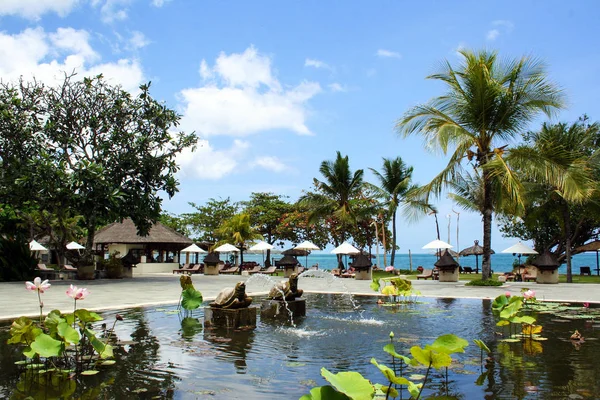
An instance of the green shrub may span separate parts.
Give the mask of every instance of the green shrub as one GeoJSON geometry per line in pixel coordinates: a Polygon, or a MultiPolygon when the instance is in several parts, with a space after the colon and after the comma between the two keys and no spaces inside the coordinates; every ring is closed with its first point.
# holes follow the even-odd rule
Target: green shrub
{"type": "Polygon", "coordinates": [[[35,269],[38,262],[31,253],[26,239],[22,237],[12,238],[8,238],[0,236],[0,281],[18,281],[33,280],[35,269]]]}
{"type": "Polygon", "coordinates": [[[98,262],[97,268],[101,270],[106,270],[106,277],[110,279],[119,279],[123,277],[123,264],[120,258],[117,257],[118,253],[119,252],[115,252],[110,255],[108,260],[102,260],[98,262]]]}
{"type": "Polygon", "coordinates": [[[503,282],[491,279],[487,280],[477,279],[469,282],[464,285],[469,286],[502,286],[503,282]]]}

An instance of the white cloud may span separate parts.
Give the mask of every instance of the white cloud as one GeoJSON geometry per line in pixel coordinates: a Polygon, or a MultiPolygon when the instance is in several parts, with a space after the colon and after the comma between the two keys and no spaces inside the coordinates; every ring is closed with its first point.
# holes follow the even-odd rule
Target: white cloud
{"type": "Polygon", "coordinates": [[[137,31],[133,31],[132,34],[131,38],[129,40],[129,48],[135,50],[142,48],[150,44],[150,42],[145,36],[142,32],[137,31]]]}
{"type": "Polygon", "coordinates": [[[183,111],[182,126],[183,130],[196,131],[202,136],[217,135],[245,136],[270,129],[284,129],[293,131],[299,134],[311,134],[306,122],[308,112],[306,103],[322,90],[318,83],[305,81],[293,87],[284,87],[273,74],[270,57],[261,54],[252,46],[241,53],[226,54],[222,52],[216,60],[214,66],[210,67],[206,61],[202,60],[199,72],[204,81],[200,87],[183,89],[180,93],[183,111]]]}
{"type": "Polygon", "coordinates": [[[126,90],[135,91],[144,80],[143,71],[138,61],[134,60],[123,59],[116,62],[98,63],[99,56],[93,49],[89,43],[89,35],[86,31],[69,28],[59,28],[56,32],[47,33],[41,28],[29,28],[20,33],[12,35],[0,32],[0,79],[7,81],[15,81],[22,77],[26,79],[34,78],[48,84],[53,84],[63,79],[65,73],[69,74],[75,71],[80,78],[101,73],[114,84],[121,84],[126,90]]]}
{"type": "Polygon", "coordinates": [[[492,41],[496,39],[499,35],[500,34],[499,30],[495,29],[489,30],[486,36],[486,39],[492,41]]]}
{"type": "Polygon", "coordinates": [[[378,49],[376,54],[378,57],[387,58],[395,58],[399,59],[402,57],[400,53],[384,49],[378,49]]]}
{"type": "Polygon", "coordinates": [[[80,0],[0,0],[0,15],[14,15],[29,19],[39,19],[43,14],[51,12],[57,13],[60,16],[65,16],[72,10],[79,1],[80,0]]]}
{"type": "Polygon", "coordinates": [[[317,68],[318,69],[326,69],[332,71],[333,69],[331,66],[324,62],[319,60],[307,58],[306,57],[304,66],[317,68]]]}
{"type": "Polygon", "coordinates": [[[124,20],[128,18],[128,7],[132,0],[92,0],[91,4],[96,7],[100,6],[101,18],[103,22],[108,23],[124,20]]]}
{"type": "Polygon", "coordinates": [[[214,150],[207,140],[199,140],[197,149],[193,152],[188,148],[181,152],[177,157],[177,162],[181,169],[179,173],[182,177],[187,177],[211,180],[217,180],[234,172],[238,166],[237,161],[246,154],[249,147],[249,143],[241,140],[234,140],[233,144],[229,149],[221,150],[214,150]]]}
{"type": "Polygon", "coordinates": [[[347,90],[347,88],[338,83],[332,83],[328,85],[329,89],[333,92],[346,92],[347,90]]]}
{"type": "Polygon", "coordinates": [[[155,7],[159,8],[163,6],[167,3],[173,0],[152,0],[151,4],[155,7]]]}
{"type": "Polygon", "coordinates": [[[284,171],[289,168],[278,158],[271,156],[262,156],[264,157],[259,157],[254,160],[251,165],[256,166],[275,172],[280,172],[284,171]]]}
{"type": "Polygon", "coordinates": [[[510,33],[514,30],[514,25],[511,21],[505,20],[496,20],[491,23],[495,28],[488,31],[486,35],[486,39],[490,41],[494,40],[502,33],[510,33]]]}

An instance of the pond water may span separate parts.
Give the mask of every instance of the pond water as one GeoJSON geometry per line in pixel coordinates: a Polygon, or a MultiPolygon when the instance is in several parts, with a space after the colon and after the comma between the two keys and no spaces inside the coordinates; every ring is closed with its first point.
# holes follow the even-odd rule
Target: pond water
{"type": "MultiPolygon", "coordinates": [[[[169,398],[176,399],[297,399],[313,387],[328,384],[319,374],[322,366],[333,372],[353,370],[359,372],[374,382],[385,383],[383,376],[369,361],[373,357],[388,366],[391,358],[381,350],[389,341],[390,330],[395,333],[396,351],[408,355],[411,346],[431,343],[440,335],[450,333],[466,339],[471,343],[464,354],[454,354],[447,382],[442,371],[435,371],[424,392],[426,398],[445,395],[460,399],[479,399],[600,398],[600,320],[591,318],[566,319],[550,314],[538,315],[546,342],[504,343],[488,300],[446,299],[418,299],[417,303],[391,307],[378,305],[374,297],[356,297],[360,312],[355,311],[345,295],[309,295],[307,299],[307,316],[294,322],[296,327],[272,321],[259,321],[255,330],[223,331],[202,328],[202,312],[196,311],[194,318],[182,319],[174,307],[119,310],[125,321],[117,323],[116,333],[122,341],[132,341],[117,352],[117,363],[96,376],[80,377],[75,395],[80,398],[133,399],[169,398]],[[488,363],[489,373],[480,364],[480,350],[472,343],[472,339],[482,339],[493,350],[493,360],[488,363]],[[576,328],[587,340],[577,347],[568,338],[576,328]]],[[[14,390],[19,384],[19,372],[13,362],[25,358],[15,349],[7,344],[8,323],[0,327],[0,398],[25,398],[14,390]]],[[[116,311],[101,314],[112,324],[116,311]]],[[[416,369],[410,373],[424,374],[424,369],[416,369]]],[[[410,398],[405,391],[403,399],[410,398]]]]}

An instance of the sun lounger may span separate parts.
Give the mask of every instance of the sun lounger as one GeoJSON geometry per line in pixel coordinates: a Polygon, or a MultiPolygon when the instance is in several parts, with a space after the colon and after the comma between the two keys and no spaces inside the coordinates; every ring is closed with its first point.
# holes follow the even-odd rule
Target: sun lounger
{"type": "Polygon", "coordinates": [[[178,273],[178,274],[183,273],[190,269],[193,264],[186,264],[181,268],[175,269],[173,270],[173,274],[178,273]]]}
{"type": "Polygon", "coordinates": [[[253,274],[260,273],[261,271],[261,267],[259,265],[255,265],[252,269],[247,270],[247,273],[251,275],[253,274]]]}
{"type": "Polygon", "coordinates": [[[535,267],[528,267],[522,275],[522,280],[525,282],[532,281],[536,281],[537,277],[537,271],[535,267]]]}
{"type": "Polygon", "coordinates": [[[273,266],[271,266],[267,268],[258,272],[258,273],[268,275],[272,275],[276,273],[277,271],[277,267],[273,266]]]}
{"type": "Polygon", "coordinates": [[[431,269],[424,269],[422,274],[417,275],[417,280],[422,279],[426,279],[424,280],[431,279],[433,280],[434,278],[433,270],[431,269]]]}
{"type": "Polygon", "coordinates": [[[66,264],[64,265],[63,266],[63,270],[75,272],[79,271],[78,270],[78,269],[70,265],[66,264]]]}
{"type": "Polygon", "coordinates": [[[232,267],[230,268],[221,270],[219,273],[222,274],[235,274],[239,272],[240,268],[238,267],[232,267]]]}
{"type": "Polygon", "coordinates": [[[583,266],[581,267],[580,268],[580,275],[587,275],[591,276],[591,268],[588,266],[583,266]]]}
{"type": "Polygon", "coordinates": [[[474,273],[474,269],[473,271],[472,267],[462,267],[463,269],[463,273],[467,273],[471,274],[474,273]]]}
{"type": "Polygon", "coordinates": [[[55,279],[56,273],[57,272],[53,269],[49,268],[44,264],[38,264],[37,267],[36,271],[40,272],[40,273],[43,277],[47,277],[49,279],[55,279]]]}
{"type": "Polygon", "coordinates": [[[340,277],[341,273],[340,275],[340,270],[338,269],[334,269],[330,271],[333,276],[340,277]]]}

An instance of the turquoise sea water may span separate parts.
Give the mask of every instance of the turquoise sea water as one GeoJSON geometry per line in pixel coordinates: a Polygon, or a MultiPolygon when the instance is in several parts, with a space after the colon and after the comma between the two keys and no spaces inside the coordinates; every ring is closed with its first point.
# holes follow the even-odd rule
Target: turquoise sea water
{"type": "MultiPolygon", "coordinates": [[[[336,255],[319,252],[314,252],[306,258],[304,257],[297,257],[301,264],[311,266],[318,263],[320,268],[330,270],[337,267],[336,255]]],[[[494,272],[506,272],[511,271],[513,262],[517,257],[510,254],[499,253],[491,256],[492,268],[494,272]]],[[[585,253],[574,256],[572,260],[573,274],[579,274],[579,267],[584,266],[590,266],[593,274],[596,274],[596,253],[585,253]]],[[[415,269],[420,265],[426,268],[432,268],[437,259],[434,254],[412,254],[412,268],[415,269]]],[[[396,254],[395,269],[410,269],[410,262],[408,254],[396,254]]],[[[476,258],[472,255],[467,257],[460,257],[460,263],[464,268],[465,266],[475,268],[476,258]]],[[[255,261],[262,264],[263,256],[259,254],[244,254],[244,261],[255,261]]],[[[566,263],[559,268],[559,273],[563,274],[566,273],[566,263]]],[[[282,257],[281,254],[274,254],[272,258],[276,260],[282,257]]],[[[388,266],[391,262],[389,253],[387,258],[388,266]]],[[[351,261],[344,256],[344,264],[351,261]]],[[[481,270],[481,257],[478,258],[479,267],[481,270]]],[[[380,254],[381,265],[383,265],[383,255],[380,254]]],[[[523,256],[520,260],[524,263],[527,257],[523,256]]],[[[377,264],[377,259],[373,258],[373,263],[377,264]]]]}

